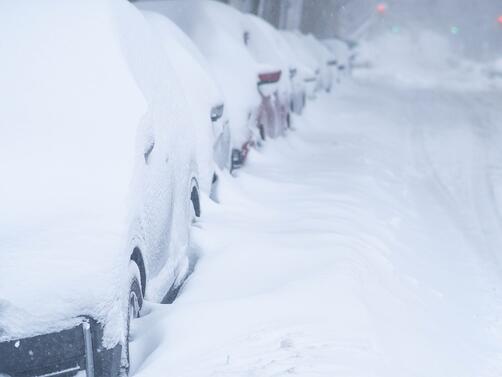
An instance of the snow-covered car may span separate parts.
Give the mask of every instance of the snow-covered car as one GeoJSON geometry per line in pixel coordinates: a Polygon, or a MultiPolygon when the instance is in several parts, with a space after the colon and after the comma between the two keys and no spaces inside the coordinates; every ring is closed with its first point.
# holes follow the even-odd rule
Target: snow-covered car
{"type": "Polygon", "coordinates": [[[309,75],[310,69],[301,63],[297,58],[297,54],[292,49],[290,45],[280,32],[262,19],[257,17],[253,19],[255,20],[263,25],[264,29],[269,31],[274,37],[278,50],[285,59],[289,68],[288,75],[290,79],[291,87],[291,111],[297,114],[301,115],[306,104],[306,92],[307,90],[305,80],[309,75]]]}
{"type": "MultiPolygon", "coordinates": [[[[201,191],[210,195],[216,195],[216,184],[218,180],[217,170],[230,169],[230,132],[227,118],[224,113],[224,104],[222,94],[210,73],[207,61],[192,41],[179,27],[166,17],[157,12],[141,11],[162,40],[169,56],[171,65],[184,89],[180,94],[186,97],[189,108],[186,112],[188,117],[192,118],[197,128],[195,135],[196,143],[196,153],[197,165],[199,169],[198,176],[199,187],[201,191]]],[[[137,3],[138,8],[142,9],[141,3],[137,3]]]]}
{"type": "Polygon", "coordinates": [[[306,93],[308,98],[312,99],[316,97],[316,93],[321,87],[321,71],[319,63],[306,47],[298,32],[286,30],[282,30],[281,33],[284,38],[288,43],[295,56],[294,61],[299,62],[302,68],[300,72],[299,72],[306,87],[306,93]]]}
{"type": "Polygon", "coordinates": [[[321,88],[328,92],[331,91],[335,69],[337,62],[334,54],[326,47],[315,37],[311,34],[307,34],[305,35],[299,35],[303,40],[307,48],[314,57],[318,60],[320,68],[320,72],[321,88]]]}
{"type": "Polygon", "coordinates": [[[283,75],[281,69],[274,69],[269,66],[265,66],[263,73],[259,73],[257,86],[261,99],[260,105],[257,112],[256,122],[260,135],[260,141],[264,141],[267,137],[271,138],[275,138],[283,134],[289,126],[289,107],[287,101],[283,101],[280,95],[280,90],[277,85],[283,75]]]}
{"type": "Polygon", "coordinates": [[[115,376],[128,374],[129,364],[129,328],[132,319],[139,315],[144,297],[153,302],[170,302],[191,269],[190,225],[200,211],[195,126],[186,112],[189,107],[162,42],[140,12],[130,3],[119,0],[78,0],[67,2],[56,0],[27,0],[0,2],[0,44],[3,48],[0,63],[0,174],[2,182],[0,186],[0,376],[115,376]]]}
{"type": "Polygon", "coordinates": [[[335,55],[336,61],[337,73],[335,74],[335,78],[337,82],[341,82],[343,78],[350,70],[354,59],[353,52],[351,48],[349,43],[343,40],[336,38],[330,38],[322,41],[327,48],[335,55]]]}
{"type": "MultiPolygon", "coordinates": [[[[232,147],[231,166],[232,170],[241,166],[245,160],[250,148],[260,142],[262,131],[260,133],[260,119],[266,119],[267,105],[257,89],[260,82],[260,75],[265,75],[270,78],[276,77],[276,70],[272,67],[266,67],[257,63],[245,46],[246,31],[243,25],[243,14],[231,7],[222,3],[210,0],[195,0],[191,1],[177,0],[157,0],[141,2],[141,8],[154,11],[165,15],[177,24],[193,41],[207,60],[212,74],[220,86],[224,96],[226,114],[228,115],[231,132],[231,143],[232,147]]],[[[268,128],[269,124],[261,126],[268,128]]]]}
{"type": "Polygon", "coordinates": [[[292,90],[297,89],[293,84],[293,78],[290,73],[295,69],[291,64],[284,50],[285,40],[281,45],[281,37],[275,28],[262,19],[253,15],[249,14],[245,16],[245,26],[247,34],[246,45],[249,50],[257,61],[262,64],[268,64],[279,68],[282,73],[273,91],[269,90],[272,94],[268,100],[273,102],[275,110],[275,134],[270,136],[276,136],[284,134],[285,130],[290,127],[290,112],[294,107],[294,96],[298,94],[292,90]]]}

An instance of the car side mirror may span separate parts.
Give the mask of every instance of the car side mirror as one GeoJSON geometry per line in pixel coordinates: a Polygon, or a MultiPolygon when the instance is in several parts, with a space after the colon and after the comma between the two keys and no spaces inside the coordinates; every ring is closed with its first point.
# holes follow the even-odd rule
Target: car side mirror
{"type": "Polygon", "coordinates": [[[224,104],[220,104],[213,107],[212,107],[210,115],[212,123],[217,121],[223,116],[224,110],[224,104]]]}

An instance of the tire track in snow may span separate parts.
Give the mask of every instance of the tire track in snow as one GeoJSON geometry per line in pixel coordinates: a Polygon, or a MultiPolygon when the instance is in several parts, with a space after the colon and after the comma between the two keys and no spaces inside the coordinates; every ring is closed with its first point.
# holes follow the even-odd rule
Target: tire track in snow
{"type": "MultiPolygon", "coordinates": [[[[471,144],[467,158],[463,160],[463,167],[469,178],[469,202],[460,202],[454,187],[442,178],[427,147],[426,124],[415,123],[411,124],[411,138],[413,142],[415,159],[419,168],[424,174],[429,176],[429,181],[438,197],[438,201],[446,208],[451,218],[459,227],[471,245],[483,257],[476,262],[481,262],[483,267],[482,271],[491,271],[495,275],[478,272],[479,279],[484,282],[485,292],[487,296],[486,307],[484,311],[487,324],[487,330],[496,334],[502,334],[502,317],[494,313],[502,313],[502,290],[495,288],[500,286],[502,251],[502,218],[497,206],[497,200],[491,175],[493,161],[490,160],[490,152],[493,148],[491,138],[496,130],[493,124],[488,123],[481,107],[480,100],[470,96],[450,93],[439,95],[442,101],[455,103],[454,107],[464,112],[467,122],[463,125],[471,135],[470,140],[471,144]],[[465,212],[458,209],[463,205],[472,206],[472,211],[465,212]]],[[[502,354],[498,354],[486,363],[486,375],[498,376],[501,372],[502,354]]],[[[429,127],[438,127],[432,118],[429,127]]],[[[458,148],[457,152],[466,153],[466,149],[458,148]]],[[[414,109],[411,119],[415,119],[414,109]]]]}

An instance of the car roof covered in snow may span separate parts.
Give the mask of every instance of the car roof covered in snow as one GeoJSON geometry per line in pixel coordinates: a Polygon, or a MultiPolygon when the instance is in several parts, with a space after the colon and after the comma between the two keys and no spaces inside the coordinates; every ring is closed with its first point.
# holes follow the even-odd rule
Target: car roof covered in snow
{"type": "MultiPolygon", "coordinates": [[[[251,35],[249,47],[254,54],[257,60],[265,60],[269,59],[276,61],[290,69],[296,69],[303,77],[311,76],[313,72],[302,60],[298,58],[298,53],[295,51],[282,33],[265,20],[252,14],[246,14],[247,22],[246,24],[255,35],[255,38],[251,35]]],[[[287,78],[287,75],[282,76],[287,78]]]]}
{"type": "Polygon", "coordinates": [[[296,67],[295,63],[289,54],[287,42],[282,37],[274,27],[264,20],[252,14],[245,14],[245,27],[249,34],[247,46],[252,55],[258,62],[278,67],[282,72],[280,83],[282,90],[289,90],[290,86],[289,74],[289,70],[296,67]]]}
{"type": "MultiPolygon", "coordinates": [[[[3,57],[0,61],[0,96],[3,102],[0,108],[0,180],[9,183],[0,185],[0,245],[0,339],[33,335],[77,315],[91,315],[101,322],[118,323],[116,315],[124,308],[121,299],[126,283],[129,246],[129,229],[136,209],[140,206],[142,186],[136,168],[141,162],[144,136],[152,132],[163,138],[161,126],[184,125],[182,99],[175,96],[179,89],[159,41],[142,15],[131,4],[118,0],[84,0],[65,2],[54,0],[27,0],[0,2],[0,43],[3,57]],[[19,27],[20,22],[31,27],[19,27]]],[[[117,342],[124,330],[117,325],[107,327],[105,338],[109,345],[117,342]]]]}
{"type": "Polygon", "coordinates": [[[293,31],[287,30],[281,30],[280,32],[287,41],[294,52],[297,59],[301,61],[303,65],[309,68],[313,72],[317,71],[320,67],[319,68],[319,63],[306,47],[299,34],[293,31]]]}
{"type": "Polygon", "coordinates": [[[350,54],[350,49],[347,42],[340,39],[335,38],[323,39],[322,42],[335,56],[337,61],[343,64],[347,64],[350,54]]]}
{"type": "Polygon", "coordinates": [[[232,137],[236,146],[248,140],[249,136],[248,119],[249,112],[259,105],[259,95],[256,88],[258,72],[262,69],[246,48],[244,41],[244,35],[245,31],[243,19],[244,15],[230,6],[211,0],[195,0],[191,1],[177,0],[154,0],[141,2],[142,9],[147,9],[159,12],[167,16],[172,20],[191,38],[209,62],[212,73],[223,91],[226,108],[232,130],[232,137]]]}
{"type": "Polygon", "coordinates": [[[277,40],[273,26],[269,24],[264,20],[252,14],[246,14],[244,19],[245,21],[245,29],[249,34],[247,46],[256,60],[261,63],[269,64],[281,67],[294,63],[287,60],[287,58],[281,50],[281,47],[277,40]]]}
{"type": "Polygon", "coordinates": [[[307,46],[310,50],[312,54],[324,64],[329,61],[335,59],[334,54],[315,37],[311,34],[305,34],[303,38],[307,46]]]}

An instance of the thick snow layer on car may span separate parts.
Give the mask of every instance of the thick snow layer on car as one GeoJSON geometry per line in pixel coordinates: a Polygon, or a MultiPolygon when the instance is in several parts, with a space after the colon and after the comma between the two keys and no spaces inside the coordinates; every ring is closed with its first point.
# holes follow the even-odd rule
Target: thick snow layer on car
{"type": "MultiPolygon", "coordinates": [[[[210,192],[215,165],[213,157],[213,146],[217,135],[211,120],[210,114],[213,107],[223,103],[223,99],[218,87],[208,71],[207,63],[194,44],[171,20],[156,12],[144,11],[144,15],[158,33],[163,42],[171,64],[179,81],[184,89],[178,95],[186,98],[186,103],[190,105],[186,112],[186,116],[190,117],[194,126],[190,131],[196,140],[195,151],[197,158],[199,187],[206,193],[210,192]]],[[[141,8],[142,2],[137,5],[141,8]]]]}
{"type": "MultiPolygon", "coordinates": [[[[156,224],[145,224],[146,201],[142,193],[158,196],[167,190],[167,185],[146,187],[145,174],[140,173],[145,145],[154,135],[159,146],[164,138],[173,139],[166,130],[176,123],[183,130],[182,100],[177,98],[176,80],[166,67],[161,45],[141,14],[129,3],[117,0],[92,0],[65,2],[53,0],[28,0],[23,2],[7,1],[0,3],[0,44],[3,48],[0,63],[0,95],[2,102],[0,109],[0,197],[0,339],[32,335],[67,325],[67,320],[80,315],[90,315],[106,325],[105,345],[112,346],[124,335],[122,317],[128,286],[127,268],[133,242],[131,229],[143,221],[141,229],[154,228],[156,224]]],[[[183,175],[188,163],[173,153],[174,173],[181,181],[189,182],[183,175]]],[[[155,298],[155,289],[166,290],[162,283],[152,284],[149,293],[155,298]]],[[[166,209],[160,206],[151,210],[155,218],[166,209]]],[[[190,148],[189,136],[185,135],[186,148],[190,148]]],[[[148,238],[144,232],[135,236],[148,238]]]]}
{"type": "Polygon", "coordinates": [[[334,54],[339,66],[340,65],[345,65],[347,66],[349,62],[350,50],[347,42],[335,38],[323,39],[321,43],[324,43],[330,51],[334,54]]]}
{"type": "Polygon", "coordinates": [[[319,83],[320,77],[319,78],[320,68],[319,63],[306,48],[297,32],[281,30],[281,34],[289,44],[295,55],[297,61],[301,62],[302,66],[308,68],[302,70],[303,79],[308,80],[307,89],[310,97],[315,96],[315,92],[319,83]]]}
{"type": "Polygon", "coordinates": [[[251,14],[247,14],[246,25],[251,31],[250,39],[248,45],[254,56],[258,61],[264,61],[269,60],[275,62],[274,64],[281,66],[286,65],[288,69],[293,69],[297,71],[299,77],[305,78],[313,75],[313,71],[305,65],[291,46],[282,33],[266,21],[261,18],[251,14]],[[253,39],[253,32],[257,35],[253,39]]]}
{"type": "Polygon", "coordinates": [[[290,45],[292,50],[296,53],[296,57],[305,65],[311,70],[315,73],[319,68],[319,63],[316,59],[308,50],[304,44],[301,39],[300,33],[293,31],[282,30],[281,33],[290,45]]]}
{"type": "Polygon", "coordinates": [[[201,0],[186,1],[182,0],[159,0],[155,1],[146,1],[141,4],[142,8],[156,11],[167,16],[177,24],[194,42],[209,62],[213,74],[222,89],[232,132],[233,146],[239,148],[251,138],[251,130],[249,126],[250,116],[259,104],[259,96],[257,88],[258,65],[246,48],[244,41],[245,30],[243,24],[243,14],[228,6],[215,1],[201,0]]]}
{"type": "Polygon", "coordinates": [[[279,68],[282,73],[281,78],[278,84],[281,92],[289,93],[291,90],[291,84],[289,76],[289,71],[293,66],[293,62],[289,60],[283,48],[277,38],[277,32],[272,26],[262,19],[250,14],[246,14],[244,19],[245,21],[245,28],[249,34],[247,46],[253,57],[261,64],[269,64],[279,68]]]}
{"type": "Polygon", "coordinates": [[[328,63],[335,60],[334,54],[329,51],[318,39],[311,34],[306,34],[308,35],[300,36],[305,44],[308,51],[310,51],[311,55],[317,59],[319,63],[320,69],[322,87],[327,90],[331,88],[333,77],[333,68],[328,63]]]}

